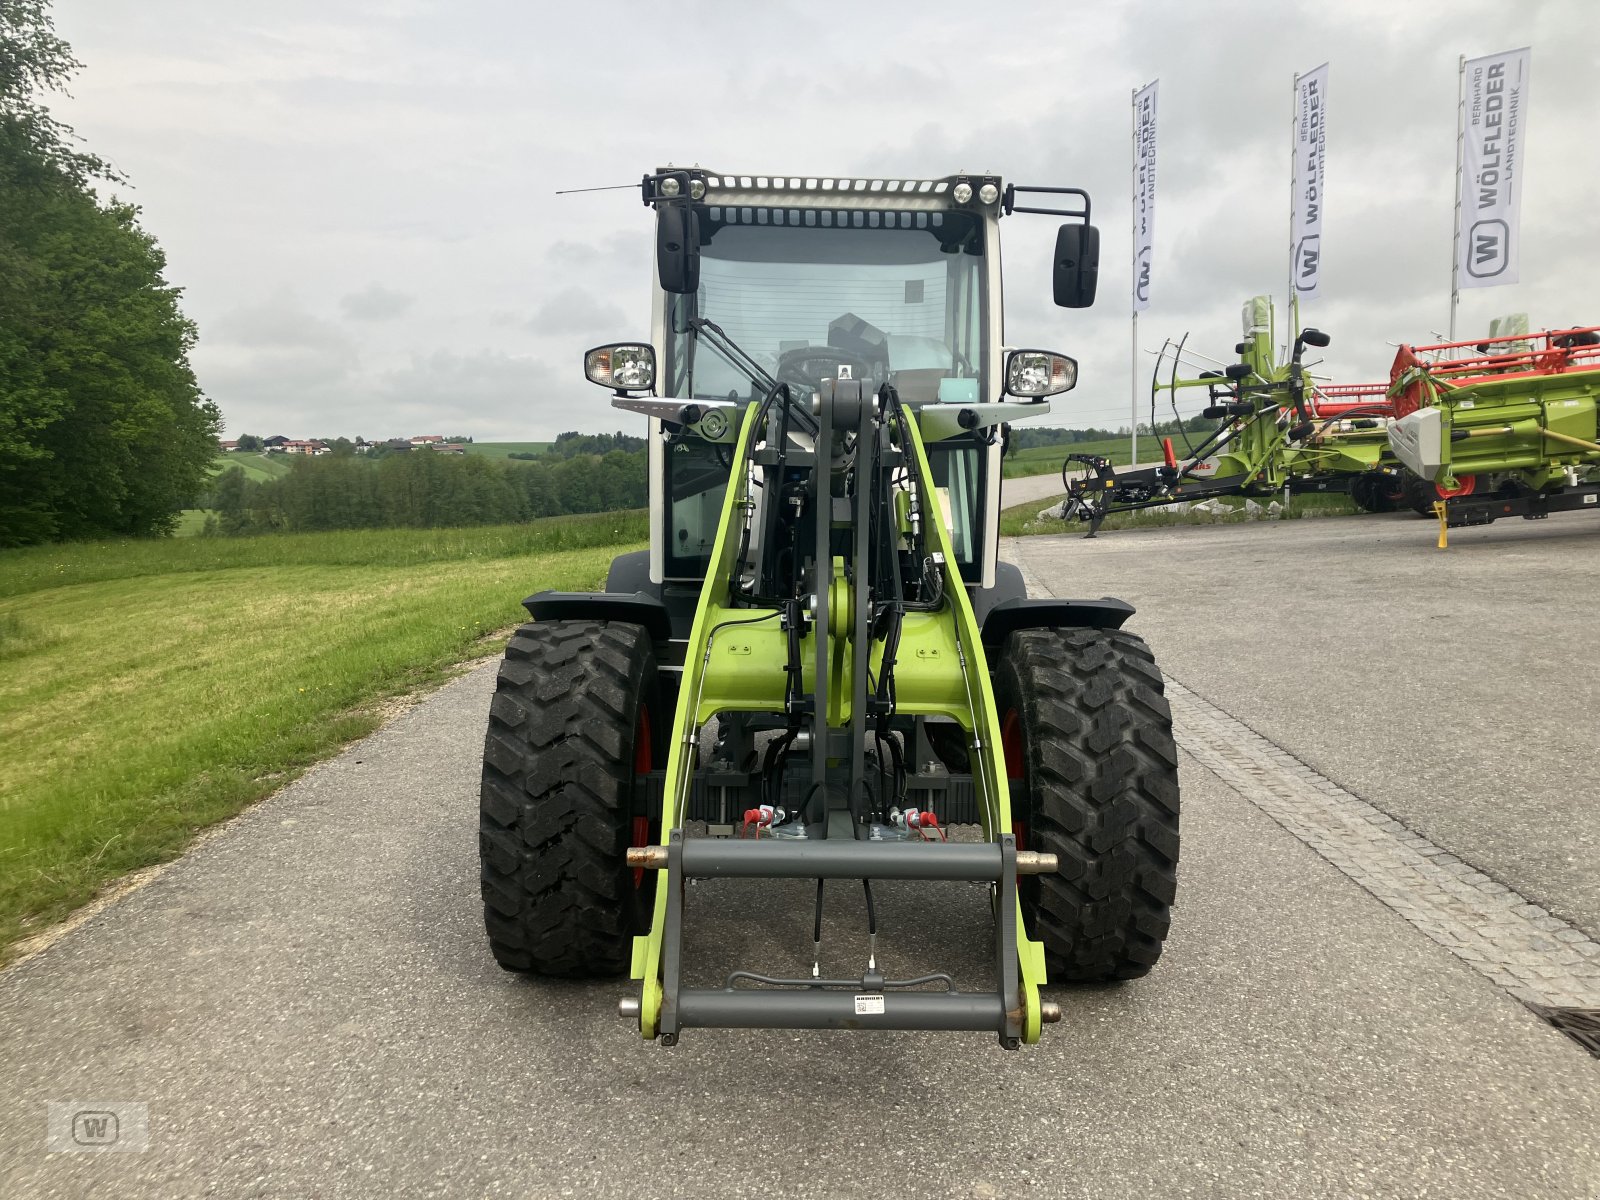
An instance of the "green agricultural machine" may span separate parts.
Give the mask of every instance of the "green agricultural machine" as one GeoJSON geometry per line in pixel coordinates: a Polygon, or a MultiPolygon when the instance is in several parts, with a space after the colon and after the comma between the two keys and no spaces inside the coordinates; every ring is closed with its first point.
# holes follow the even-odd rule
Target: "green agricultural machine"
{"type": "Polygon", "coordinates": [[[1407,498],[1420,511],[1432,510],[1441,521],[1440,546],[1444,546],[1446,528],[1489,523],[1506,515],[1538,520],[1557,512],[1600,507],[1600,438],[1597,434],[1596,404],[1600,394],[1600,326],[1529,333],[1521,330],[1480,341],[1399,348],[1391,370],[1391,392],[1396,418],[1387,432],[1394,451],[1413,477],[1407,498]]]}
{"type": "Polygon", "coordinates": [[[1383,421],[1390,409],[1381,385],[1316,386],[1301,365],[1305,347],[1327,347],[1329,335],[1309,327],[1295,338],[1289,359],[1280,365],[1275,359],[1271,299],[1260,295],[1243,307],[1243,339],[1235,348],[1239,360],[1220,370],[1203,370],[1190,379],[1177,376],[1185,354],[1184,341],[1163,345],[1152,380],[1152,425],[1159,393],[1167,392],[1177,416],[1176,396],[1185,389],[1206,388],[1210,402],[1201,415],[1218,422],[1213,431],[1180,460],[1169,438],[1163,440],[1164,464],[1118,472],[1104,457],[1074,454],[1064,460],[1062,519],[1085,521],[1093,538],[1108,515],[1227,496],[1269,496],[1316,492],[1347,492],[1367,511],[1390,511],[1399,500],[1399,471],[1388,454],[1383,421]]]}
{"type": "Polygon", "coordinates": [[[1062,216],[1051,270],[1057,305],[1092,303],[1099,250],[1087,192],[1007,186],[991,175],[904,179],[762,177],[668,168],[644,176],[641,195],[657,221],[653,337],[589,351],[585,375],[650,422],[651,537],[648,549],[617,558],[602,593],[537,593],[506,651],[489,714],[481,790],[481,879],[490,949],[505,969],[542,975],[635,979],[619,1010],[645,1037],[670,1045],[694,1027],[981,1030],[1016,1049],[1062,1013],[1039,993],[1047,981],[1134,979],[1153,967],[1167,938],[1179,848],[1177,763],[1161,675],[1146,644],[1121,627],[1134,610],[1122,601],[1028,598],[1019,571],[997,560],[1002,425],[1049,411],[1045,398],[1075,386],[1076,362],[1055,352],[1003,348],[999,221],[1012,212],[1062,216]],[[927,901],[911,928],[880,926],[874,885],[957,880],[993,931],[992,967],[909,970],[902,934],[924,947],[954,922],[954,912],[927,901]],[[699,921],[744,932],[689,955],[684,938],[699,921]],[[823,939],[825,892],[832,929],[858,921],[861,937],[823,939]],[[699,956],[720,949],[740,960],[708,969],[699,956]]]}

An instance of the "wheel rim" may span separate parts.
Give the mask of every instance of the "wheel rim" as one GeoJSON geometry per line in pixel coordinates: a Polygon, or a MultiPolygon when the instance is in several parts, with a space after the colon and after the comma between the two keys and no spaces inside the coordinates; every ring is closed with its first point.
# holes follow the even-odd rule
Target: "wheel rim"
{"type": "Polygon", "coordinates": [[[1468,496],[1475,493],[1477,485],[1476,475],[1468,474],[1457,477],[1457,486],[1453,488],[1448,488],[1435,484],[1435,490],[1439,498],[1447,500],[1459,496],[1468,496]]]}

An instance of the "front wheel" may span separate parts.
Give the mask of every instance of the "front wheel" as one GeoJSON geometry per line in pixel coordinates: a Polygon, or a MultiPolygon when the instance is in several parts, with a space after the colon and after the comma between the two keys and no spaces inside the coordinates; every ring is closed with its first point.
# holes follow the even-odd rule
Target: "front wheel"
{"type": "Polygon", "coordinates": [[[613,977],[628,970],[632,936],[647,930],[656,873],[627,868],[626,849],[659,841],[659,820],[642,777],[650,772],[665,732],[652,641],[641,626],[617,622],[553,621],[521,626],[508,644],[491,704],[483,756],[480,801],[480,869],[486,927],[493,956],[506,970],[575,977],[613,977]]]}
{"type": "Polygon", "coordinates": [[[1057,982],[1131,979],[1145,975],[1158,960],[1169,929],[1179,851],[1179,788],[1170,709],[1154,657],[1142,639],[1120,630],[1025,630],[1011,635],[995,668],[995,691],[1009,776],[1014,824],[1020,847],[1058,855],[1058,873],[1021,877],[1018,890],[1029,934],[1043,943],[1049,977],[1057,982]]]}

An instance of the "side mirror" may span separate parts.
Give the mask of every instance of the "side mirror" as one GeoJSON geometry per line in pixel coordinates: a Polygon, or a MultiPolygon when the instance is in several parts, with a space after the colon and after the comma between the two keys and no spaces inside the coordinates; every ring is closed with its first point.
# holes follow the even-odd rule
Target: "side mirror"
{"type": "Polygon", "coordinates": [[[1300,335],[1299,340],[1306,345],[1318,348],[1327,347],[1331,341],[1330,335],[1315,328],[1306,328],[1300,335]]]}
{"type": "Polygon", "coordinates": [[[1094,225],[1071,223],[1059,227],[1054,257],[1052,275],[1054,304],[1061,307],[1084,308],[1092,305],[1096,295],[1099,253],[1099,232],[1094,225]]]}
{"type": "Polygon", "coordinates": [[[1005,363],[1005,394],[1027,399],[1039,399],[1071,390],[1077,383],[1078,363],[1070,357],[1049,351],[1025,349],[1010,352],[1005,363]]]}
{"type": "Polygon", "coordinates": [[[614,390],[619,396],[631,392],[650,392],[654,390],[656,367],[653,346],[640,343],[617,343],[594,348],[587,352],[584,359],[585,376],[590,382],[614,390]]]}
{"type": "Polygon", "coordinates": [[[657,204],[657,268],[660,284],[665,291],[676,294],[692,294],[698,290],[699,264],[699,232],[698,223],[689,202],[684,200],[657,204]]]}

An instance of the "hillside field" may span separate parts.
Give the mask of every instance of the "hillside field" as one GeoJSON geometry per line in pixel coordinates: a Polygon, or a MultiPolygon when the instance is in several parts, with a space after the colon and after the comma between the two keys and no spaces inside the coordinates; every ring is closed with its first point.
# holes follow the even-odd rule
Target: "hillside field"
{"type": "Polygon", "coordinates": [[[612,557],[646,538],[643,512],[547,519],[518,526],[80,543],[0,551],[0,952],[64,916],[122,873],[178,855],[194,833],[267,794],[328,753],[380,724],[383,701],[444,677],[454,664],[500,650],[504,631],[521,619],[520,599],[541,588],[590,589],[601,584],[612,557]]]}
{"type": "Polygon", "coordinates": [[[268,455],[264,453],[233,451],[219,453],[214,461],[213,474],[218,474],[232,467],[238,467],[251,479],[257,482],[265,482],[282,476],[291,470],[287,455],[268,455]]]}
{"type": "Polygon", "coordinates": [[[547,441],[533,441],[531,442],[481,442],[467,444],[467,453],[488,457],[506,459],[513,453],[538,454],[546,452],[554,443],[547,441]]]}

